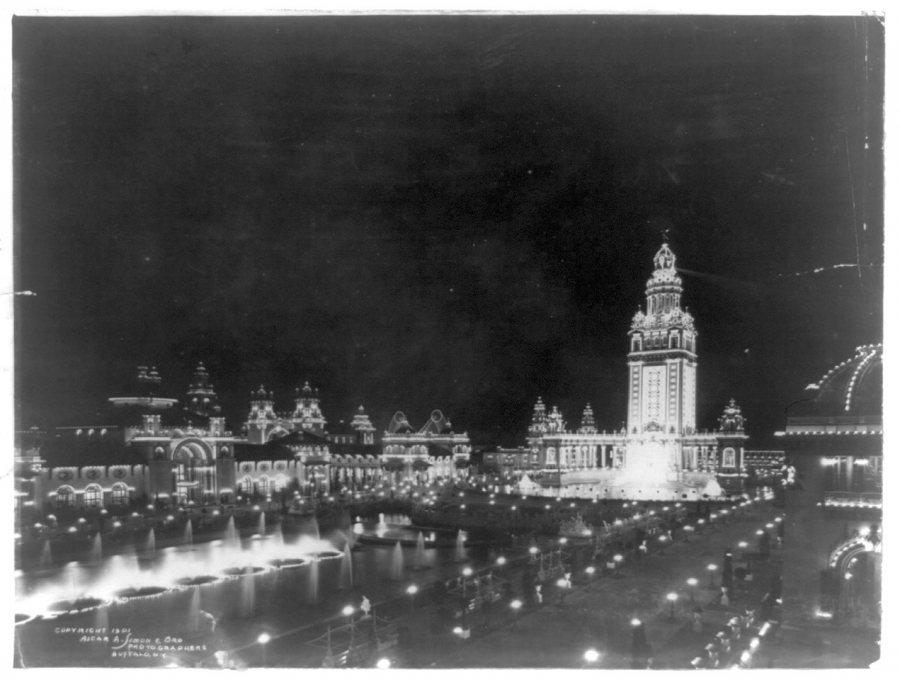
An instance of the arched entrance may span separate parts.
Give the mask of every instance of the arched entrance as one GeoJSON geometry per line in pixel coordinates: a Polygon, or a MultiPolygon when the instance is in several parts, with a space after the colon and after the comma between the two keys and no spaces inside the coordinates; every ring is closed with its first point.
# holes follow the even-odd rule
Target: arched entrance
{"type": "Polygon", "coordinates": [[[192,439],[180,441],[174,448],[172,458],[172,464],[174,483],[174,496],[176,504],[202,504],[214,502],[216,497],[216,486],[215,465],[209,448],[202,440],[192,439]]]}
{"type": "Polygon", "coordinates": [[[830,609],[835,623],[860,628],[880,626],[881,612],[881,541],[877,528],[873,528],[864,535],[856,535],[844,541],[832,551],[829,561],[831,576],[830,581],[831,585],[822,609],[826,611],[830,609]]]}

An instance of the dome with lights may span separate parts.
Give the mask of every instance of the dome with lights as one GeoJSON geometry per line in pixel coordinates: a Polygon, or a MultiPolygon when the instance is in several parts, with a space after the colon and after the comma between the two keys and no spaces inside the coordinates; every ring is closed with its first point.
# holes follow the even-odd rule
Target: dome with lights
{"type": "Polygon", "coordinates": [[[793,410],[795,415],[825,416],[834,417],[847,416],[880,415],[882,411],[883,386],[882,381],[882,359],[883,347],[880,343],[858,346],[852,356],[834,366],[816,382],[807,386],[805,394],[806,399],[793,410]]]}

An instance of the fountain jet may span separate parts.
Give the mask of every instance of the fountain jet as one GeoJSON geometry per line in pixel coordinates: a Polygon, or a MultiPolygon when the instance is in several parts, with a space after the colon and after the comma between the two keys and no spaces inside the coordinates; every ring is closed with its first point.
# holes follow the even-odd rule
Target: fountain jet
{"type": "Polygon", "coordinates": [[[397,541],[394,547],[391,562],[391,566],[390,575],[391,579],[397,581],[402,579],[403,565],[403,558],[402,549],[400,541],[397,541]]]}

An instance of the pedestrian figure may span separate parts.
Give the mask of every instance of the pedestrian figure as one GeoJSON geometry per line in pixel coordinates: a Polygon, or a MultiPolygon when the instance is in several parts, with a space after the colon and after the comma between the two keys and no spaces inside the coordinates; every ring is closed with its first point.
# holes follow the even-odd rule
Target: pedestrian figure
{"type": "Polygon", "coordinates": [[[720,604],[723,606],[729,606],[730,602],[728,594],[728,589],[725,587],[721,587],[721,593],[720,604]]]}
{"type": "Polygon", "coordinates": [[[360,609],[363,613],[363,618],[368,617],[371,610],[371,603],[369,599],[363,595],[361,604],[360,609]]]}
{"type": "Polygon", "coordinates": [[[543,601],[542,594],[542,585],[538,583],[535,587],[535,600],[538,605],[541,605],[543,601]]]}

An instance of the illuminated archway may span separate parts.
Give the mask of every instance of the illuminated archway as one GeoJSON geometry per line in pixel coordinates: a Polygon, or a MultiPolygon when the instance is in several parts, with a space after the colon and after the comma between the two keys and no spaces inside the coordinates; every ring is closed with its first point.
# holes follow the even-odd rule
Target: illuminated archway
{"type": "Polygon", "coordinates": [[[830,553],[829,561],[831,588],[819,610],[819,616],[832,619],[838,623],[854,626],[864,626],[880,621],[880,566],[881,544],[880,536],[877,530],[873,528],[845,540],[830,553]]]}
{"type": "Polygon", "coordinates": [[[216,497],[216,484],[215,471],[212,453],[210,447],[200,439],[185,439],[174,446],[172,456],[175,498],[177,503],[202,503],[210,501],[216,497]]]}

